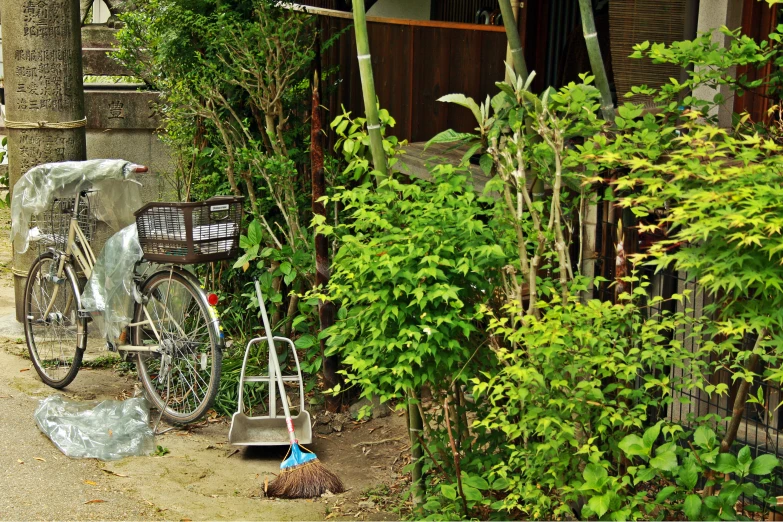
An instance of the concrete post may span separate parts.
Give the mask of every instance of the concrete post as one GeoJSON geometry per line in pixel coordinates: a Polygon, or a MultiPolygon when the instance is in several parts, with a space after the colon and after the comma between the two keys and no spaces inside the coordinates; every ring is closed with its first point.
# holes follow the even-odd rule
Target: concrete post
{"type": "MultiPolygon", "coordinates": [[[[742,0],[710,0],[700,2],[698,17],[697,32],[701,33],[711,30],[717,29],[724,25],[734,30],[741,25],[742,15],[742,0]]],[[[702,86],[694,90],[694,94],[697,98],[712,101],[718,93],[722,94],[726,101],[721,105],[713,109],[712,116],[718,116],[719,126],[728,128],[732,126],[732,118],[734,103],[734,99],[728,86],[722,86],[719,90],[708,86],[702,86]]],[[[727,45],[727,37],[720,32],[715,30],[712,37],[713,41],[723,46],[727,45]]],[[[733,67],[729,74],[735,74],[733,67]]]]}
{"type": "MultiPolygon", "coordinates": [[[[30,168],[41,163],[86,159],[86,151],[79,0],[0,0],[3,24],[3,51],[5,79],[6,119],[5,124],[8,134],[9,174],[11,187],[30,168]]],[[[23,321],[23,296],[26,274],[35,253],[30,251],[23,255],[14,252],[13,265],[17,321],[23,321]]]]}

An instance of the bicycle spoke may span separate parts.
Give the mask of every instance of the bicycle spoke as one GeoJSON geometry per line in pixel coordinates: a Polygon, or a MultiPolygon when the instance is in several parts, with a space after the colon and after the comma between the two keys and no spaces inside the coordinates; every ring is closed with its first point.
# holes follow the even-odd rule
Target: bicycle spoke
{"type": "Polygon", "coordinates": [[[56,282],[50,279],[49,275],[54,273],[58,265],[55,257],[40,257],[34,264],[31,272],[25,299],[25,328],[28,346],[32,360],[41,377],[49,380],[48,384],[59,387],[66,385],[73,378],[72,367],[79,364],[76,358],[78,327],[77,329],[76,299],[71,278],[63,274],[61,280],[56,282]]]}
{"type": "Polygon", "coordinates": [[[159,338],[154,341],[161,346],[161,353],[147,358],[139,357],[140,374],[148,389],[156,398],[157,406],[166,408],[169,419],[190,418],[202,414],[212,401],[217,387],[215,368],[219,369],[219,359],[215,360],[215,348],[212,342],[215,325],[201,296],[181,276],[163,272],[155,282],[144,291],[150,297],[145,306],[154,328],[137,330],[137,338],[152,338],[156,331],[159,338]],[[171,363],[161,362],[169,356],[171,363]]]}

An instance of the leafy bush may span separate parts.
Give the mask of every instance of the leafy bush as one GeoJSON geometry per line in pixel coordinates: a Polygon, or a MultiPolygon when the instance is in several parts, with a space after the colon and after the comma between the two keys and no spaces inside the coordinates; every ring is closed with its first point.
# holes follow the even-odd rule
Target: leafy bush
{"type": "MultiPolygon", "coordinates": [[[[471,371],[460,372],[486,334],[479,329],[480,305],[492,299],[493,282],[497,279],[504,257],[492,227],[486,223],[491,218],[481,205],[466,173],[445,164],[433,168],[431,182],[416,180],[409,184],[391,177],[379,180],[377,188],[370,182],[336,194],[330,201],[341,205],[347,221],[333,229],[320,228],[340,238],[341,246],[334,260],[334,270],[326,290],[330,299],[340,304],[339,322],[327,331],[329,350],[339,350],[347,367],[347,376],[352,384],[360,384],[364,395],[378,395],[382,401],[404,398],[427,385],[435,395],[447,390],[456,382],[463,385],[471,371]]],[[[486,358],[486,354],[479,354],[472,362],[479,366],[486,358]]]]}
{"type": "Polygon", "coordinates": [[[714,431],[705,426],[698,427],[692,434],[692,438],[681,429],[669,429],[660,422],[646,430],[642,436],[628,435],[618,444],[626,456],[640,464],[627,467],[627,474],[619,480],[612,480],[598,468],[585,469],[585,483],[581,489],[592,492],[586,514],[601,517],[611,510],[615,519],[628,517],[641,506],[643,516],[672,519],[683,513],[689,520],[753,520],[760,513],[766,513],[772,500],[763,487],[772,483],[768,476],[780,465],[776,456],[767,454],[752,458],[750,447],[744,446],[736,454],[720,452],[720,442],[714,431]],[[631,487],[642,489],[637,495],[623,500],[614,490],[631,487]],[[737,507],[741,495],[745,500],[738,512],[737,507]],[[662,432],[665,443],[656,446],[662,432]],[[748,481],[753,476],[758,484],[748,481]],[[716,495],[709,493],[718,487],[716,495]],[[699,491],[700,482],[704,488],[699,491]]]}
{"type": "MultiPolygon", "coordinates": [[[[689,317],[687,311],[656,313],[631,301],[631,295],[625,293],[618,304],[591,300],[585,303],[541,303],[542,315],[513,325],[504,319],[492,321],[493,331],[520,346],[517,350],[502,350],[498,356],[504,367],[491,379],[474,379],[473,393],[477,401],[487,400],[492,407],[475,423],[477,429],[503,436],[505,441],[496,449],[504,455],[492,469],[489,478],[507,484],[493,508],[535,519],[561,518],[581,515],[578,508],[589,496],[582,482],[586,470],[606,476],[618,473],[623,467],[622,440],[629,434],[642,433],[650,420],[662,417],[678,391],[704,388],[706,382],[701,374],[708,366],[684,347],[687,340],[698,342],[703,350],[711,350],[715,342],[702,340],[702,323],[689,317]],[[674,378],[671,368],[688,369],[674,378]]],[[[641,282],[635,289],[636,299],[645,296],[647,283],[641,282]]],[[[664,433],[683,429],[666,425],[664,433]]],[[[650,306],[665,304],[659,297],[650,306]]],[[[637,282],[634,277],[628,277],[629,284],[637,282]]]]}

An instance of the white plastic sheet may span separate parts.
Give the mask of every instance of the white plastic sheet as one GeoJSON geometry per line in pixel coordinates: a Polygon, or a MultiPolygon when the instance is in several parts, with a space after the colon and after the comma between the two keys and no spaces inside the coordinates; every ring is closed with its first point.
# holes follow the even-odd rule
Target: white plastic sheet
{"type": "Polygon", "coordinates": [[[127,179],[133,171],[131,163],[123,160],[91,160],[43,164],[32,168],[14,184],[11,205],[12,225],[11,236],[15,250],[22,254],[28,249],[31,218],[46,211],[56,198],[73,198],[82,190],[96,190],[92,198],[96,205],[95,212],[97,219],[107,223],[112,229],[117,230],[136,221],[133,214],[142,204],[138,183],[127,179]]]}
{"type": "Polygon", "coordinates": [[[134,269],[137,262],[141,261],[143,254],[139,241],[135,223],[124,228],[109,238],[98,256],[92,273],[81,296],[82,309],[91,312],[104,337],[110,340],[119,338],[123,328],[132,321],[135,300],[134,295],[134,269]]]}
{"type": "Polygon", "coordinates": [[[76,402],[64,399],[61,395],[53,395],[41,401],[34,414],[37,425],[66,456],[77,458],[94,458],[102,460],[115,460],[130,456],[138,456],[149,455],[154,449],[154,434],[149,425],[150,415],[149,406],[146,400],[140,397],[122,401],[108,400],[98,403],[76,402]]]}

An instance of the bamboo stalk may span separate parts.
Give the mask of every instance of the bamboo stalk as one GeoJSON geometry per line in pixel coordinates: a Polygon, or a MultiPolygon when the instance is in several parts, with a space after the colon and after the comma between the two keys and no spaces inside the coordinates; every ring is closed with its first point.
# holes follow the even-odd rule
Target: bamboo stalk
{"type": "Polygon", "coordinates": [[[374,167],[383,174],[387,174],[387,164],[386,157],[383,147],[377,105],[376,92],[374,82],[369,44],[367,32],[366,16],[364,0],[353,0],[353,16],[362,88],[369,135],[374,167]]]}
{"type": "Polygon", "coordinates": [[[624,235],[622,219],[619,219],[617,227],[617,239],[615,247],[616,256],[615,259],[615,280],[616,284],[615,289],[615,296],[616,300],[623,292],[630,292],[630,289],[626,288],[626,281],[624,280],[627,276],[627,262],[624,245],[624,235]]]}
{"type": "MultiPolygon", "coordinates": [[[[515,11],[512,7],[510,0],[499,0],[499,4],[508,40],[509,53],[512,59],[512,64],[517,75],[522,77],[525,82],[528,76],[528,71],[525,60],[523,48],[517,25],[515,11]]],[[[518,11],[519,0],[514,0],[518,11]]]]}
{"type": "Polygon", "coordinates": [[[595,24],[591,0],[579,0],[583,30],[585,40],[592,71],[595,77],[596,85],[601,94],[602,102],[601,110],[605,120],[614,123],[615,113],[614,105],[612,99],[608,78],[602,57],[595,24]]]}
{"type": "Polygon", "coordinates": [[[409,435],[411,443],[411,456],[413,463],[413,467],[411,471],[412,486],[411,491],[411,499],[414,506],[418,510],[424,502],[425,494],[423,475],[422,456],[422,448],[419,442],[419,435],[423,429],[423,420],[418,405],[418,399],[412,391],[408,398],[408,419],[409,435]]]}
{"type": "Polygon", "coordinates": [[[589,189],[582,194],[583,201],[589,198],[589,200],[584,204],[585,208],[583,215],[583,220],[580,238],[582,243],[581,248],[581,271],[582,275],[588,278],[588,288],[582,294],[584,304],[593,297],[596,255],[596,238],[598,214],[598,208],[595,194],[589,189]]]}

